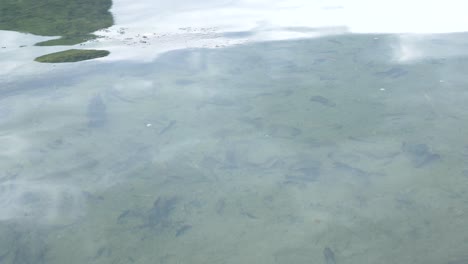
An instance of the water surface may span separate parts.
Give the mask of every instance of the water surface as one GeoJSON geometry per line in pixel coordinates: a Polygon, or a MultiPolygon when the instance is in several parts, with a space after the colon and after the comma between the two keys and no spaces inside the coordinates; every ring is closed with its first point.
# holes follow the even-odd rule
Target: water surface
{"type": "MultiPolygon", "coordinates": [[[[0,50],[0,64],[7,66],[0,79],[0,263],[405,263],[467,263],[468,186],[467,99],[468,37],[467,33],[419,34],[376,33],[364,34],[351,33],[336,23],[325,23],[327,27],[293,21],[270,32],[307,32],[280,37],[251,39],[267,29],[225,30],[220,20],[218,29],[196,28],[189,24],[165,36],[156,26],[147,26],[142,36],[136,18],[133,27],[119,19],[118,7],[129,2],[114,3],[116,29],[123,28],[123,40],[112,37],[84,43],[85,46],[99,46],[112,52],[107,58],[70,64],[46,65],[31,61],[38,53],[55,51],[61,48],[40,47],[8,48],[0,50]],[[140,35],[135,45],[125,41],[133,32],[140,35]]],[[[211,1],[201,5],[189,2],[182,10],[163,5],[168,14],[231,7],[233,15],[238,8],[221,1],[211,1]]],[[[0,30],[3,41],[16,44],[38,42],[39,37],[0,30]]],[[[256,12],[286,8],[279,2],[270,6],[260,2],[241,10],[256,12]]],[[[346,8],[325,6],[324,10],[335,12],[346,8]]]]}

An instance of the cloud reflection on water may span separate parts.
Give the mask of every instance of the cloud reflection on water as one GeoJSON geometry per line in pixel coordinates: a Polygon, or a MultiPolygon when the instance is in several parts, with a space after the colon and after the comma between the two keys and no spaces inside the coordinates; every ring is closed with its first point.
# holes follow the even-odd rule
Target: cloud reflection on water
{"type": "MultiPolygon", "coordinates": [[[[218,48],[252,42],[320,37],[332,34],[359,33],[376,33],[403,34],[395,50],[396,61],[406,61],[416,58],[423,58],[432,54],[425,51],[426,41],[419,34],[428,35],[468,31],[468,17],[462,12],[468,8],[468,2],[460,0],[450,0],[441,2],[413,1],[380,1],[358,0],[349,1],[339,0],[330,1],[318,0],[314,1],[298,0],[292,1],[276,0],[272,1],[216,0],[200,2],[188,0],[180,0],[169,3],[165,1],[144,1],[114,0],[111,11],[116,22],[110,29],[95,33],[105,38],[85,43],[82,48],[106,49],[113,53],[108,57],[99,59],[97,61],[130,61],[149,62],[154,60],[162,53],[173,50],[192,48],[218,48]],[[235,35],[234,32],[247,32],[248,34],[235,35]],[[309,30],[296,30],[301,28],[309,30]]],[[[3,58],[0,64],[5,75],[21,75],[21,72],[34,72],[49,71],[50,67],[40,66],[30,60],[35,57],[49,52],[62,51],[64,47],[58,47],[38,50],[34,47],[27,46],[20,50],[9,47],[1,51],[3,58]]],[[[20,34],[14,43],[26,42],[30,35],[20,34]]],[[[8,32],[0,31],[0,40],[12,35],[8,32]]],[[[445,34],[437,37],[444,38],[445,34]]]]}
{"type": "MultiPolygon", "coordinates": [[[[111,10],[116,18],[117,23],[114,28],[126,27],[126,34],[133,36],[158,34],[157,38],[148,49],[140,49],[138,44],[126,46],[115,40],[116,36],[111,30],[103,35],[109,38],[104,41],[115,54],[104,60],[152,60],[162,52],[175,49],[202,47],[212,48],[249,42],[294,39],[316,37],[332,34],[355,33],[425,34],[437,34],[468,31],[468,19],[463,12],[468,4],[460,0],[451,0],[442,2],[412,1],[373,1],[363,0],[345,1],[341,0],[331,1],[308,1],[304,0],[288,1],[279,0],[273,1],[211,1],[200,4],[193,1],[180,1],[176,4],[168,4],[161,1],[142,1],[116,0],[111,10]],[[180,32],[180,28],[189,28],[196,30],[209,29],[211,34],[198,37],[192,32],[180,32]],[[224,38],[228,32],[251,32],[237,37],[224,38]],[[316,30],[298,31],[293,28],[303,28],[316,30]]],[[[419,49],[413,45],[425,45],[423,42],[406,41],[413,35],[404,35],[400,48],[409,53],[419,49]]],[[[417,57],[426,56],[420,50],[417,57]]]]}

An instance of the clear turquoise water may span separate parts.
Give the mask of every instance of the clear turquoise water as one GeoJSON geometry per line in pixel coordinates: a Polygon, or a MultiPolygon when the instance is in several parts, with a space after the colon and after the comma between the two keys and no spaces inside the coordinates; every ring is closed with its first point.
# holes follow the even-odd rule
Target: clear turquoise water
{"type": "MultiPolygon", "coordinates": [[[[0,263],[369,263],[468,263],[468,164],[467,68],[467,33],[434,35],[420,41],[420,50],[431,55],[405,62],[395,60],[396,34],[345,34],[309,39],[256,42],[217,48],[195,48],[170,51],[149,62],[138,61],[100,60],[61,65],[26,64],[0,78],[0,263]]],[[[9,58],[21,57],[21,52],[5,51],[9,58]]]]}

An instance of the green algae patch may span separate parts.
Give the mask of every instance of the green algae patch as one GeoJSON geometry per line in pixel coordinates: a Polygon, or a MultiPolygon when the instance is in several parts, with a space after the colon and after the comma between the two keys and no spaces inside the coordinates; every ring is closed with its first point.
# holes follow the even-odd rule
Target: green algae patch
{"type": "Polygon", "coordinates": [[[88,34],[86,35],[66,36],[64,36],[58,39],[54,39],[37,43],[36,42],[35,46],[55,46],[59,45],[63,46],[80,44],[89,40],[92,40],[97,38],[97,36],[92,34],[88,34]]]}
{"type": "Polygon", "coordinates": [[[59,52],[49,54],[36,58],[35,61],[43,63],[60,63],[75,62],[94,59],[97,58],[104,57],[110,54],[110,52],[105,50],[89,50],[72,49],[59,52]]]}
{"type": "Polygon", "coordinates": [[[114,21],[112,15],[109,11],[112,5],[112,0],[0,0],[0,30],[9,30],[45,36],[62,36],[58,39],[43,42],[36,44],[42,46],[65,45],[74,45],[96,37],[91,33],[98,30],[112,26],[114,21]]]}

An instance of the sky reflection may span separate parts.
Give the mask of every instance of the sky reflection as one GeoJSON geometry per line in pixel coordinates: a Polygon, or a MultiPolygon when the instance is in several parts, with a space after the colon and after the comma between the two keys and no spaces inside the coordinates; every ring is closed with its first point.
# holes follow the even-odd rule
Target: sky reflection
{"type": "MultiPolygon", "coordinates": [[[[450,0],[441,2],[413,1],[376,1],[360,0],[346,1],[342,0],[326,1],[322,0],[314,1],[299,0],[291,1],[278,0],[272,1],[242,1],[212,0],[204,2],[181,0],[169,3],[165,1],[148,1],[114,0],[111,10],[116,23],[111,28],[95,32],[104,38],[90,41],[79,47],[84,48],[105,49],[111,51],[111,55],[98,61],[128,61],[151,62],[164,52],[180,49],[193,48],[219,48],[252,42],[309,38],[349,33],[388,33],[397,34],[400,43],[394,45],[396,61],[405,62],[430,56],[434,56],[433,49],[427,47],[432,35],[455,32],[463,32],[468,30],[468,18],[463,12],[468,5],[464,0],[450,0]]],[[[65,47],[37,48],[31,44],[39,39],[29,35],[0,31],[1,44],[4,48],[0,51],[2,55],[0,62],[4,74],[17,75],[20,68],[25,72],[48,70],[48,66],[39,66],[30,60],[40,55],[65,49],[65,47]],[[16,43],[24,43],[25,47],[19,48],[12,45],[12,41],[16,43]]],[[[437,39],[444,39],[447,35],[437,35],[437,39]]],[[[451,48],[452,55],[461,55],[451,48]]]]}

